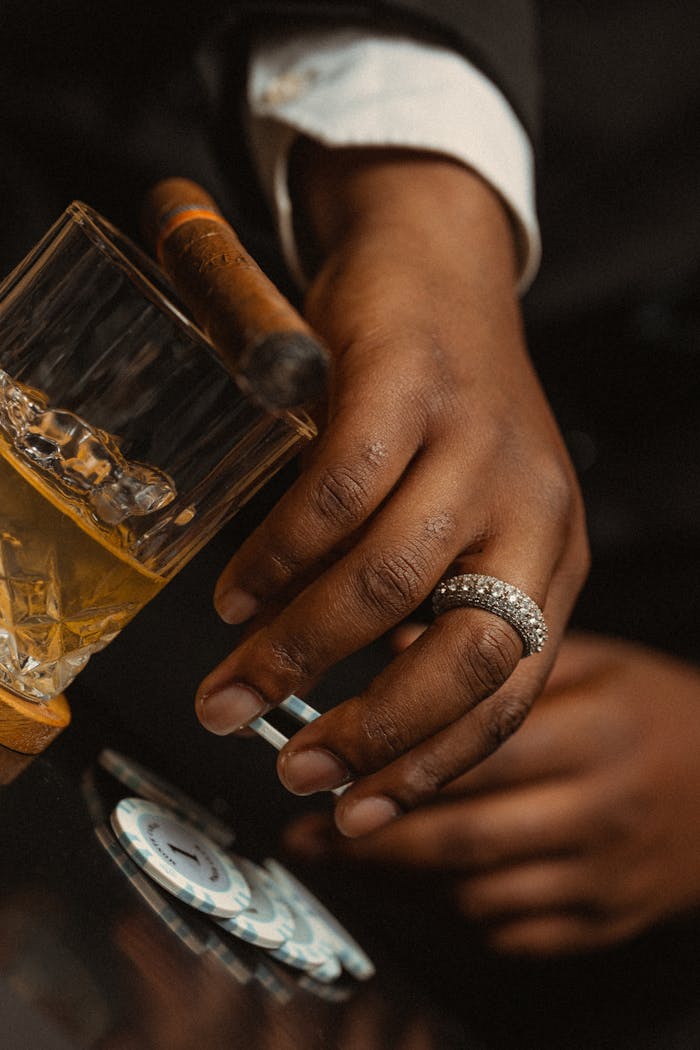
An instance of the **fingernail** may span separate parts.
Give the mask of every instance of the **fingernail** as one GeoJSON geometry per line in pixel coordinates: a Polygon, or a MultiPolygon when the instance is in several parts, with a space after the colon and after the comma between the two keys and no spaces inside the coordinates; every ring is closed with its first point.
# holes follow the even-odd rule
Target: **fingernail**
{"type": "Polygon", "coordinates": [[[347,837],[353,838],[379,829],[385,826],[398,817],[401,811],[394,801],[384,796],[364,798],[355,802],[350,802],[341,809],[336,810],[336,827],[347,837]]]}
{"type": "Polygon", "coordinates": [[[349,772],[342,762],[328,751],[318,749],[280,755],[278,768],[280,780],[287,789],[296,795],[307,795],[320,791],[329,790],[340,785],[349,779],[349,772]]]}
{"type": "Polygon", "coordinates": [[[221,619],[230,624],[240,624],[251,618],[259,611],[261,604],[257,598],[247,592],[235,587],[216,594],[214,600],[216,611],[221,619]]]}
{"type": "Polygon", "coordinates": [[[199,702],[199,715],[201,723],[210,731],[220,735],[224,735],[237,731],[256,717],[264,713],[269,707],[256,692],[246,686],[231,685],[210,694],[203,696],[199,702]]]}

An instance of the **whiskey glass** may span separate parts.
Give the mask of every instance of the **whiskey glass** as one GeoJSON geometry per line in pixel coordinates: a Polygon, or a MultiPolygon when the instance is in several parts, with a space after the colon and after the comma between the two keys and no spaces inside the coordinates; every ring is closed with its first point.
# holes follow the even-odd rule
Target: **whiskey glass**
{"type": "Polygon", "coordinates": [[[75,201],[0,287],[0,744],[24,754],[41,750],[52,736],[53,717],[64,724],[68,716],[63,691],[96,652],[102,649],[284,463],[317,433],[305,412],[268,413],[245,395],[210,343],[178,305],[160,269],[128,239],[91,208],[75,201]]]}

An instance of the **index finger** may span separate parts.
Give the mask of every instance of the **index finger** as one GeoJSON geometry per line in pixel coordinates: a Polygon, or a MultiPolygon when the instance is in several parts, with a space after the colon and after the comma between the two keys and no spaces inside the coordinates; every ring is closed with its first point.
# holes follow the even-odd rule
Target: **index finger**
{"type": "Polygon", "coordinates": [[[410,412],[397,419],[372,403],[372,396],[363,383],[354,392],[349,409],[336,412],[326,433],[320,440],[311,462],[301,476],[235,554],[220,577],[216,587],[214,601],[219,615],[228,623],[240,623],[256,614],[265,603],[324,562],[344,540],[362,527],[396,485],[413,457],[419,442],[417,419],[412,426],[410,412]]]}

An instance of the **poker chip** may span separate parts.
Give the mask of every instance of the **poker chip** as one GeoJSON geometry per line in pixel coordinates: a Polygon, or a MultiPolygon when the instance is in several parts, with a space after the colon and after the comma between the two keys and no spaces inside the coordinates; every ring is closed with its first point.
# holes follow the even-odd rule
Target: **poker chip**
{"type": "Polygon", "coordinates": [[[95,827],[95,835],[104,849],[126,877],[133,888],[179,940],[195,955],[201,955],[209,949],[209,939],[206,935],[200,936],[181,917],[153,883],[143,875],[142,871],[131,859],[119,844],[110,829],[104,823],[95,827]]]}
{"type": "Polygon", "coordinates": [[[94,826],[104,824],[107,817],[104,804],[95,781],[95,775],[93,767],[87,767],[82,773],[80,781],[80,789],[89,816],[94,826]]]}
{"type": "Polygon", "coordinates": [[[137,864],[153,879],[183,902],[205,913],[222,918],[228,918],[246,909],[251,903],[251,892],[244,877],[232,860],[198,828],[187,822],[176,812],[150,800],[127,798],[120,801],[111,815],[112,826],[120,844],[137,864]]]}
{"type": "Polygon", "coordinates": [[[253,975],[255,979],[276,1002],[282,1005],[286,1005],[292,1000],[294,993],[290,988],[269,966],[262,962],[258,962],[253,975]]]}
{"type": "Polygon", "coordinates": [[[208,945],[207,956],[212,958],[232,977],[239,983],[244,985],[250,983],[254,976],[253,972],[230,947],[225,944],[220,938],[216,937],[213,942],[208,945]]]}
{"type": "Polygon", "coordinates": [[[266,871],[247,858],[236,856],[234,861],[246,880],[251,893],[251,902],[245,910],[227,919],[217,919],[217,923],[226,931],[254,945],[269,949],[279,948],[294,933],[295,923],[293,915],[275,882],[266,871]]]}
{"type": "Polygon", "coordinates": [[[354,995],[357,986],[351,982],[321,983],[310,974],[306,973],[300,975],[297,980],[298,987],[327,1002],[340,1003],[348,1001],[354,995]]]}
{"type": "Polygon", "coordinates": [[[308,967],[306,972],[317,981],[327,984],[335,981],[341,976],[342,970],[342,966],[339,958],[335,955],[330,955],[326,961],[319,966],[308,967]]]}
{"type": "Polygon", "coordinates": [[[320,717],[320,713],[310,705],[294,694],[292,694],[280,703],[279,707],[293,717],[299,722],[303,724],[308,724],[320,717]]]}
{"type": "Polygon", "coordinates": [[[182,816],[191,824],[202,831],[219,846],[226,849],[235,841],[235,832],[200,804],[161,777],[132,759],[111,749],[102,749],[97,759],[99,765],[117,779],[126,787],[141,797],[173,809],[182,816]]]}
{"type": "Polygon", "coordinates": [[[371,959],[350,934],[317,898],[290,872],[275,859],[267,859],[265,866],[289,903],[307,915],[310,925],[315,928],[319,939],[329,945],[333,953],[338,957],[346,971],[359,980],[367,980],[374,976],[376,971],[371,959]]]}
{"type": "Polygon", "coordinates": [[[212,959],[240,984],[248,984],[253,978],[254,974],[218,934],[216,928],[207,926],[207,917],[199,915],[192,909],[185,920],[176,910],[179,901],[173,905],[131,859],[118,842],[110,828],[103,824],[95,828],[95,834],[103,847],[127,878],[130,884],[177,938],[194,954],[212,959]]]}
{"type": "MultiPolygon", "coordinates": [[[[328,963],[328,969],[333,969],[334,955],[328,941],[319,935],[317,928],[312,925],[304,911],[284,895],[294,919],[294,928],[292,933],[279,948],[268,949],[269,955],[273,958],[295,968],[314,973],[319,968],[324,968],[328,963]]],[[[339,961],[335,960],[338,964],[337,973],[341,973],[339,961]]]]}

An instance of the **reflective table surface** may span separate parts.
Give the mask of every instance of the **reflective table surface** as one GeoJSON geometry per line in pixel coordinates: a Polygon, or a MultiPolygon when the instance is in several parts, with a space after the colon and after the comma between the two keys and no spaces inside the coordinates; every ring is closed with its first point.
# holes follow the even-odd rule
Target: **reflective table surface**
{"type": "MultiPolygon", "coordinates": [[[[431,884],[394,872],[382,874],[327,868],[303,869],[282,854],[279,835],[291,815],[330,801],[291,799],[275,779],[274,754],[263,741],[214,738],[198,727],[191,708],[196,683],[234,643],[233,632],[216,621],[209,599],[217,573],[237,538],[229,533],[216,541],[130,625],[120,638],[91,662],[72,688],[73,725],[11,784],[0,790],[0,1049],[5,1050],[293,1050],[529,1050],[643,1050],[700,1047],[699,924],[687,919],[608,952],[572,959],[536,962],[496,957],[479,947],[478,936],[455,917],[431,884]],[[282,859],[342,921],[373,958],[378,974],[362,985],[347,978],[327,986],[276,962],[262,949],[218,937],[211,922],[161,891],[151,895],[129,880],[95,833],[119,799],[130,793],[95,763],[105,746],[123,752],[173,783],[236,829],[236,850],[258,862],[271,855],[282,859]]],[[[318,707],[350,694],[383,657],[380,653],[340,668],[313,698],[318,707]]]]}

